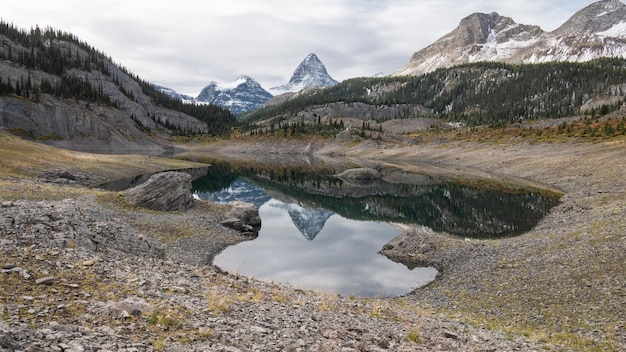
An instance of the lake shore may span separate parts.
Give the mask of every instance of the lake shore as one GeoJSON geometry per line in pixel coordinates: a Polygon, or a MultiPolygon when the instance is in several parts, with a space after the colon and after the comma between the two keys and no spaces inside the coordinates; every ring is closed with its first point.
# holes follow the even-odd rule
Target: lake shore
{"type": "MultiPolygon", "coordinates": [[[[424,163],[460,169],[467,175],[491,176],[516,181],[562,193],[561,202],[530,232],[518,237],[499,240],[464,240],[422,229],[409,229],[381,252],[393,259],[411,265],[411,261],[435,266],[440,272],[438,280],[410,296],[415,304],[486,327],[525,333],[547,341],[579,341],[581,350],[594,348],[593,343],[586,345],[584,341],[600,342],[600,349],[625,349],[626,335],[624,323],[626,296],[625,269],[626,254],[626,143],[622,141],[588,143],[580,142],[528,143],[480,143],[447,141],[415,146],[393,146],[376,143],[345,144],[340,143],[317,145],[313,142],[301,146],[301,153],[333,163],[368,165],[391,165],[409,170],[424,163]]],[[[282,154],[278,150],[298,150],[278,143],[261,142],[256,145],[216,144],[208,147],[215,153],[245,159],[250,151],[268,151],[274,160],[282,154]]]]}
{"type": "MultiPolygon", "coordinates": [[[[77,350],[97,345],[113,350],[188,350],[245,351],[259,348],[267,350],[387,350],[400,351],[459,350],[622,350],[626,346],[624,329],[626,240],[625,143],[620,141],[607,143],[515,143],[511,144],[451,142],[409,146],[393,146],[368,143],[306,143],[286,149],[284,142],[239,143],[223,142],[189,148],[224,155],[233,153],[238,158],[263,162],[263,157],[286,161],[282,150],[291,150],[291,155],[347,165],[386,163],[411,168],[417,161],[525,180],[532,184],[546,185],[565,194],[558,205],[530,233],[506,240],[464,240],[430,232],[427,237],[414,230],[405,234],[404,256],[424,249],[424,237],[433,240],[426,259],[442,271],[437,281],[404,297],[392,299],[364,299],[309,292],[224,273],[209,264],[212,253],[243,239],[216,224],[222,209],[204,203],[187,212],[163,213],[127,207],[115,193],[87,190],[79,185],[44,182],[33,176],[53,167],[54,161],[19,176],[3,175],[3,214],[20,214],[19,209],[46,209],[43,217],[11,217],[28,220],[23,228],[7,223],[1,241],[3,318],[0,322],[0,335],[16,346],[77,350]],[[78,227],[98,232],[105,228],[148,239],[164,249],[165,258],[104,248],[96,252],[75,243],[56,246],[47,242],[33,243],[28,236],[52,219],[56,219],[55,232],[60,238],[78,227]],[[78,218],[66,219],[67,214],[49,209],[77,209],[78,218]]],[[[122,173],[93,168],[99,157],[92,158],[87,165],[74,165],[65,158],[62,165],[105,180],[122,173]]],[[[150,159],[149,172],[169,168],[150,159]]]]}

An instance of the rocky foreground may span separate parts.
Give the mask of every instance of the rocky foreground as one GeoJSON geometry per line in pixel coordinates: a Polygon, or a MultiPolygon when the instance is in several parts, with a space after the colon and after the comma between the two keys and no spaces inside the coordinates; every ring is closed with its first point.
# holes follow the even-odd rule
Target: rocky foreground
{"type": "MultiPolygon", "coordinates": [[[[402,298],[392,300],[348,298],[300,290],[224,273],[210,265],[213,256],[225,246],[250,238],[219,224],[223,218],[233,219],[233,208],[218,209],[201,201],[185,211],[168,212],[129,207],[120,212],[119,206],[97,200],[97,196],[88,195],[60,201],[3,201],[1,210],[0,237],[2,317],[0,321],[0,351],[140,351],[149,350],[184,351],[303,351],[308,350],[329,351],[534,350],[541,350],[541,345],[528,339],[470,326],[464,323],[430,315],[416,304],[402,298]],[[172,230],[187,226],[203,235],[162,239],[165,245],[157,245],[156,239],[141,233],[164,226],[172,230]]],[[[127,198],[136,200],[138,191],[124,192],[127,198]]],[[[189,201],[186,197],[173,196],[181,206],[189,201]]]]}
{"type": "MultiPolygon", "coordinates": [[[[622,350],[626,347],[624,329],[625,286],[623,265],[626,253],[623,145],[518,146],[505,148],[468,144],[418,149],[362,149],[344,150],[345,158],[370,158],[400,165],[413,158],[534,179],[560,188],[567,193],[560,204],[532,233],[503,241],[468,241],[451,238],[443,234],[407,232],[402,239],[385,246],[397,260],[419,254],[442,272],[436,282],[405,297],[390,299],[344,297],[301,290],[225,273],[210,264],[213,256],[227,246],[249,239],[252,234],[242,220],[235,229],[224,227],[224,220],[233,220],[232,208],[196,201],[190,207],[175,211],[149,210],[128,204],[128,197],[118,192],[80,191],[67,199],[43,201],[3,200],[0,213],[0,351],[479,351],[622,350]]],[[[40,187],[40,181],[21,180],[32,188],[40,187]]],[[[83,187],[52,184],[45,187],[83,187]]]]}

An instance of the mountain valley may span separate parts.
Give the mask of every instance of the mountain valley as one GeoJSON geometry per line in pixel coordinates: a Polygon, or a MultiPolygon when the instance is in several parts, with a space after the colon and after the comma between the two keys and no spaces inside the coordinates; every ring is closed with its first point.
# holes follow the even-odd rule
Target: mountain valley
{"type": "MultiPolygon", "coordinates": [[[[358,77],[336,82],[314,52],[301,61],[288,83],[267,89],[252,77],[242,75],[230,83],[210,82],[194,97],[140,78],[72,34],[49,28],[20,29],[0,20],[0,351],[288,351],[626,351],[626,102],[626,5],[617,0],[602,0],[585,7],[552,32],[493,13],[468,15],[454,31],[413,54],[409,63],[388,77],[358,77]],[[223,271],[211,262],[223,249],[254,238],[227,226],[239,195],[257,208],[274,197],[273,207],[285,211],[301,242],[313,242],[333,213],[370,212],[365,221],[389,220],[402,233],[379,249],[379,254],[406,267],[427,266],[438,270],[436,280],[401,297],[389,298],[347,296],[304,290],[223,271]],[[182,211],[153,210],[131,204],[123,192],[102,190],[106,182],[189,168],[225,172],[206,175],[206,191],[198,191],[190,209],[182,211]],[[495,198],[481,197],[477,190],[528,199],[528,191],[550,197],[549,207],[513,237],[490,239],[515,226],[497,221],[488,213],[512,210],[495,198]],[[381,179],[343,181],[339,176],[344,170],[376,170],[381,179]],[[259,176],[255,181],[273,191],[267,193],[238,179],[231,167],[259,176]],[[460,208],[472,219],[461,230],[453,225],[460,208]],[[406,202],[386,205],[377,198],[406,194],[406,202]],[[461,185],[451,190],[432,186],[447,179],[461,185]],[[311,194],[301,200],[293,195],[305,189],[311,194]],[[346,203],[340,197],[352,194],[360,199],[346,203]],[[198,199],[218,190],[213,199],[198,199]]],[[[525,219],[539,208],[528,200],[510,216],[525,219]]],[[[155,197],[170,192],[162,187],[155,197]]]]}

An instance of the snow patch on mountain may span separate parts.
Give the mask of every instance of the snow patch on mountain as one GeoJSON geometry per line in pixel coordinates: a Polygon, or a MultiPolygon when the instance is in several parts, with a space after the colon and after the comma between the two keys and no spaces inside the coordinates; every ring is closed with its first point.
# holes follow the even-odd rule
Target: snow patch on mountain
{"type": "Polygon", "coordinates": [[[175,99],[180,100],[184,102],[191,103],[195,103],[195,99],[192,97],[187,95],[181,94],[170,88],[164,86],[164,85],[157,83],[152,83],[152,86],[159,91],[175,99]]]}
{"type": "Polygon", "coordinates": [[[596,33],[597,35],[607,37],[615,37],[626,38],[626,22],[622,21],[609,29],[605,31],[596,33]]]}

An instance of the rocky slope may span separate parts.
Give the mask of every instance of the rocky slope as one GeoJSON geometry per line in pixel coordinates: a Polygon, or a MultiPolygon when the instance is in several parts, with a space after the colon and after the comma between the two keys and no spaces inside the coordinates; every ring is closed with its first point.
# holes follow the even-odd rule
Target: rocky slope
{"type": "MultiPolygon", "coordinates": [[[[0,127],[25,136],[72,149],[105,152],[137,152],[160,153],[170,148],[167,138],[179,134],[211,133],[208,123],[213,119],[213,111],[208,108],[198,113],[172,101],[166,101],[149,85],[112,62],[108,57],[69,34],[49,29],[43,31],[38,28],[27,33],[2,22],[0,26],[0,58],[0,81],[2,88],[0,95],[0,127]]],[[[215,112],[224,120],[219,122],[228,125],[229,116],[215,112]]]]}
{"type": "Polygon", "coordinates": [[[501,16],[496,13],[487,14],[477,13],[464,18],[456,29],[425,48],[413,54],[408,64],[397,71],[392,75],[419,75],[439,68],[480,61],[496,61],[508,63],[535,63],[557,61],[583,62],[602,57],[626,57],[626,6],[618,0],[604,0],[592,4],[578,12],[554,32],[545,32],[540,27],[515,23],[511,18],[501,16]]]}

